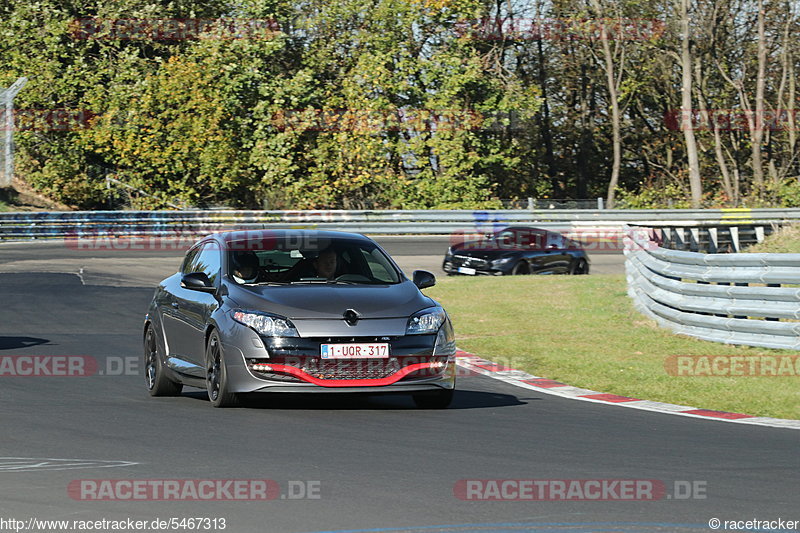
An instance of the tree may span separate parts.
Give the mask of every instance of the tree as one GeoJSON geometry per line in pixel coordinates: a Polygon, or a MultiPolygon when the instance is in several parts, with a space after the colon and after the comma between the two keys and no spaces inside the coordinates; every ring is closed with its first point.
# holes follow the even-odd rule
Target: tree
{"type": "Polygon", "coordinates": [[[692,116],[694,111],[692,104],[693,74],[690,29],[690,0],[677,0],[679,5],[681,40],[680,52],[681,82],[681,127],[683,132],[688,162],[688,171],[691,194],[691,204],[693,208],[700,208],[703,190],[700,174],[700,166],[692,116]]]}

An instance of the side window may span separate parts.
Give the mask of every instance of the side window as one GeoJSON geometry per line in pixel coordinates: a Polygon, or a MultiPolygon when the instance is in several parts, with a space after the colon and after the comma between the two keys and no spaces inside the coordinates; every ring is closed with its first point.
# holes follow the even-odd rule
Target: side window
{"type": "Polygon", "coordinates": [[[213,283],[219,275],[221,265],[220,252],[219,248],[214,241],[203,245],[199,253],[193,261],[190,267],[192,272],[204,272],[213,283]]]}
{"type": "Polygon", "coordinates": [[[509,230],[505,230],[497,234],[496,242],[497,242],[499,248],[503,250],[513,249],[519,247],[519,243],[517,238],[517,234],[513,231],[509,230]]]}
{"type": "Polygon", "coordinates": [[[380,252],[376,248],[370,251],[362,249],[361,251],[372,276],[378,280],[389,283],[393,282],[396,276],[392,275],[390,265],[385,260],[380,252]]]}
{"type": "Polygon", "coordinates": [[[565,248],[565,239],[563,235],[557,233],[549,232],[547,234],[547,248],[551,248],[561,249],[565,248]]]}
{"type": "Polygon", "coordinates": [[[200,250],[202,246],[197,246],[189,251],[186,255],[182,264],[180,271],[183,274],[187,274],[193,272],[192,265],[200,250]]]}

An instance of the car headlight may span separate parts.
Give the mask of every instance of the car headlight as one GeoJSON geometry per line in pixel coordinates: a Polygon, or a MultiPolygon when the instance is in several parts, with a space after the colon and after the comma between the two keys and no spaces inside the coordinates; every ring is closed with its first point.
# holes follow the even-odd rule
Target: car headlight
{"type": "Polygon", "coordinates": [[[431,334],[437,332],[446,319],[446,312],[440,307],[432,307],[416,313],[409,318],[407,326],[406,334],[410,335],[419,334],[431,334]]]}
{"type": "Polygon", "coordinates": [[[513,260],[515,258],[511,257],[503,257],[505,258],[501,258],[493,260],[492,263],[493,265],[497,266],[505,264],[513,260]]]}
{"type": "Polygon", "coordinates": [[[299,337],[298,332],[290,320],[276,316],[263,313],[237,310],[233,314],[234,320],[251,328],[261,335],[272,337],[299,337]]]}

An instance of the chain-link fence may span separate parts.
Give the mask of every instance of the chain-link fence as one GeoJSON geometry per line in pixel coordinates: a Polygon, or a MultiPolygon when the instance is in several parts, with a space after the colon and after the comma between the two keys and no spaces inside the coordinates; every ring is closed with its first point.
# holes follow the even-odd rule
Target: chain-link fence
{"type": "Polygon", "coordinates": [[[519,199],[501,199],[502,204],[504,209],[604,209],[604,202],[603,198],[584,199],[552,199],[523,198],[519,199]]]}

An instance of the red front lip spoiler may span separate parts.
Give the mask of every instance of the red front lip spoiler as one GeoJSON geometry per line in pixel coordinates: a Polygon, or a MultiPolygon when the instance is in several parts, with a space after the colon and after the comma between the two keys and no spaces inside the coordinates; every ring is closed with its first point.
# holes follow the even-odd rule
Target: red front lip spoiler
{"type": "Polygon", "coordinates": [[[316,378],[298,368],[293,366],[267,363],[273,370],[292,375],[313,384],[325,387],[345,387],[368,386],[384,386],[393,384],[409,374],[422,369],[433,368],[433,363],[416,363],[405,367],[388,377],[375,379],[328,380],[316,378]]]}

